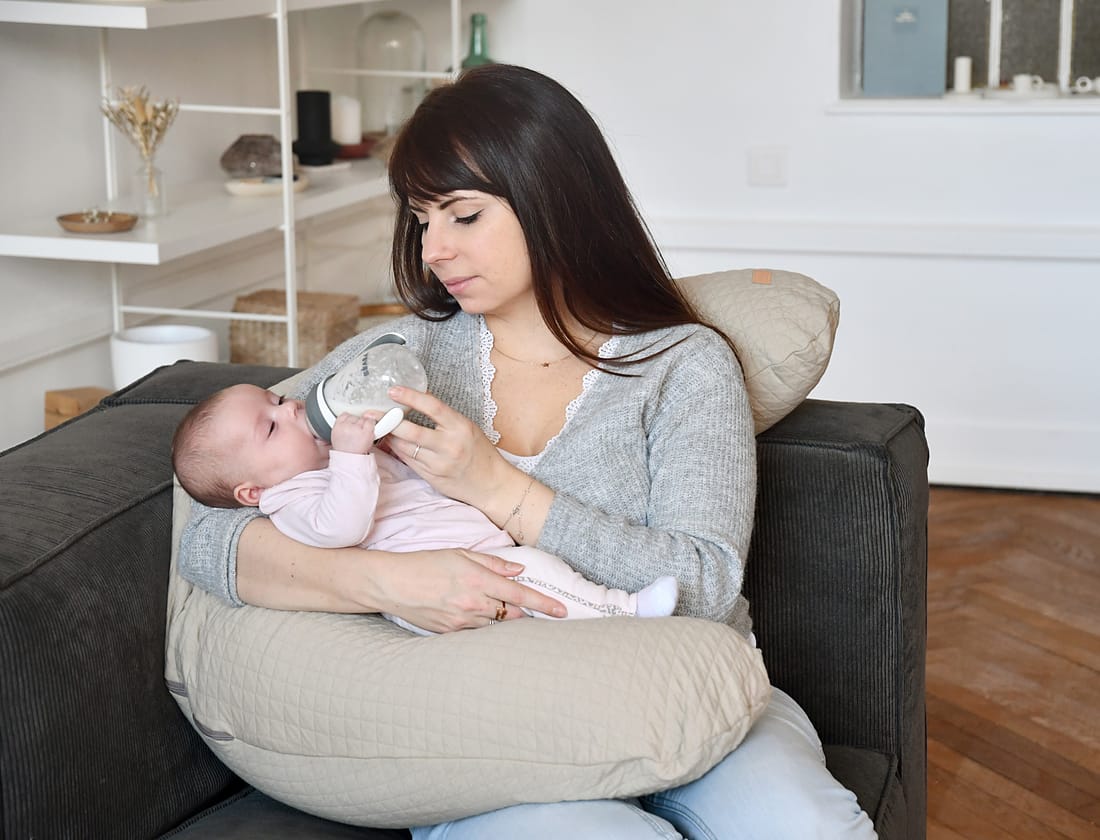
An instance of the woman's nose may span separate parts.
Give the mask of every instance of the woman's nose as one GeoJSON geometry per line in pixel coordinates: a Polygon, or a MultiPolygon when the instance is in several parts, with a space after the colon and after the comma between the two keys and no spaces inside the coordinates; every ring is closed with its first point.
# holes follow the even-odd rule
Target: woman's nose
{"type": "Polygon", "coordinates": [[[422,248],[422,261],[428,264],[434,263],[451,258],[455,253],[449,236],[447,236],[445,225],[438,223],[434,225],[428,225],[423,229],[421,242],[422,248]]]}

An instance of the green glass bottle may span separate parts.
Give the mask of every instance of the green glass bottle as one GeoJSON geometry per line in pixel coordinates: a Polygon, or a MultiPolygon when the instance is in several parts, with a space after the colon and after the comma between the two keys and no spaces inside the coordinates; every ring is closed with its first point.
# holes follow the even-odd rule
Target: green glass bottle
{"type": "Polygon", "coordinates": [[[494,63],[488,53],[486,33],[487,16],[483,13],[473,13],[471,17],[471,27],[469,53],[461,62],[462,69],[468,69],[474,67],[494,63]]]}

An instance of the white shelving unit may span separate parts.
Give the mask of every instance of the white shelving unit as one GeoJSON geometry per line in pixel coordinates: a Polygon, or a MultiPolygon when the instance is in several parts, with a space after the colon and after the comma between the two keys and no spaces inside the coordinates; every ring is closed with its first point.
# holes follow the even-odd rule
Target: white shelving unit
{"type": "MultiPolygon", "coordinates": [[[[354,161],[350,170],[326,174],[301,193],[295,193],[289,178],[283,185],[281,205],[274,204],[270,198],[230,196],[219,181],[174,187],[170,213],[163,218],[141,223],[130,232],[99,237],[63,232],[52,218],[0,217],[0,256],[97,262],[110,264],[115,331],[123,329],[125,314],[182,315],[201,318],[255,320],[287,324],[289,366],[297,365],[297,288],[295,242],[295,223],[384,194],[387,189],[384,167],[375,160],[354,161]],[[283,233],[286,315],[276,316],[208,310],[129,306],[123,302],[118,267],[125,264],[157,265],[274,229],[283,233]]],[[[294,12],[375,2],[371,0],[147,0],[143,2],[98,2],[94,0],[0,0],[0,22],[97,28],[99,32],[100,82],[105,96],[113,89],[107,33],[113,29],[141,30],[263,16],[275,20],[274,48],[278,58],[279,103],[274,106],[215,106],[181,102],[181,112],[192,111],[277,116],[284,172],[292,170],[291,77],[289,50],[289,15],[294,12]]],[[[108,208],[117,198],[116,131],[104,118],[103,127],[108,208]]],[[[460,67],[461,0],[451,0],[451,67],[460,67]]],[[[325,72],[372,75],[370,68],[326,68],[325,72]]],[[[440,78],[449,74],[435,72],[415,75],[440,78]]]]}

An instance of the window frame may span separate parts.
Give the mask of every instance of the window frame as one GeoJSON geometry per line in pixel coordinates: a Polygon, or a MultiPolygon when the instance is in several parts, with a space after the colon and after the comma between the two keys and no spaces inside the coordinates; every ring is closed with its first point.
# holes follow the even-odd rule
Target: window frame
{"type": "MultiPolygon", "coordinates": [[[[862,91],[863,0],[840,0],[840,60],[839,95],[842,102],[860,100],[885,101],[878,97],[867,97],[862,91]]],[[[1063,102],[1074,93],[1074,80],[1071,76],[1073,65],[1073,35],[1075,0],[1060,0],[1057,75],[1055,81],[1063,102]]],[[[1004,20],[1004,0],[986,0],[989,6],[989,39],[987,60],[986,89],[997,90],[1001,86],[1002,47],[1004,20]]],[[[1086,105],[1087,111],[1092,102],[1077,101],[1074,105],[1086,105]]],[[[905,101],[907,97],[890,98],[896,101],[905,101]]]]}

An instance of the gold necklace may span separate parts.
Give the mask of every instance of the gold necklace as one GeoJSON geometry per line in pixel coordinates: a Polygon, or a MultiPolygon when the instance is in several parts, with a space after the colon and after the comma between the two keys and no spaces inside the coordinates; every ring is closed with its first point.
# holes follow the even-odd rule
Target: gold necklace
{"type": "Polygon", "coordinates": [[[559,358],[549,361],[536,361],[520,359],[510,355],[502,350],[494,343],[492,350],[508,359],[518,363],[546,368],[573,357],[574,354],[571,352],[559,358]]]}

